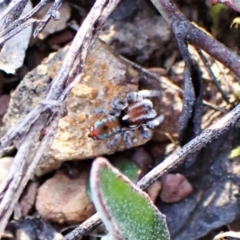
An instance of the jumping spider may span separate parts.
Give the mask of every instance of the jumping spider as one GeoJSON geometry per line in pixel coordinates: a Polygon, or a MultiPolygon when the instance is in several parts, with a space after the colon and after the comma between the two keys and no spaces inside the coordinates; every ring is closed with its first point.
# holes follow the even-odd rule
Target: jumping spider
{"type": "Polygon", "coordinates": [[[103,119],[95,122],[90,128],[90,133],[87,135],[95,140],[104,140],[114,135],[112,141],[107,146],[111,148],[116,145],[117,142],[121,137],[125,143],[127,148],[131,148],[136,139],[132,139],[133,135],[133,130],[140,128],[140,133],[143,138],[146,139],[150,137],[150,130],[148,129],[153,129],[161,124],[164,119],[164,115],[157,116],[157,114],[153,107],[152,101],[146,98],[157,97],[161,94],[155,90],[143,90],[136,92],[128,92],[124,101],[117,98],[114,98],[110,105],[112,109],[109,112],[104,110],[95,110],[94,112],[98,114],[104,114],[107,116],[103,119]]]}

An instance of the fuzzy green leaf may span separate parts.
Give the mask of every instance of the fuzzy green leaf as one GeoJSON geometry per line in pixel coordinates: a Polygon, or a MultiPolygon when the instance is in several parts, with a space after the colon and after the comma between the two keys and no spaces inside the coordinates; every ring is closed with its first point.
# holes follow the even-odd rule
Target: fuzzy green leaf
{"type": "Polygon", "coordinates": [[[134,240],[166,240],[170,239],[165,218],[153,204],[147,195],[133,184],[116,169],[111,166],[108,161],[102,158],[99,158],[94,161],[91,173],[90,182],[92,191],[93,201],[110,235],[113,239],[134,240]]]}
{"type": "Polygon", "coordinates": [[[139,171],[140,171],[136,164],[132,161],[129,160],[125,158],[118,158],[114,160],[112,164],[113,164],[113,166],[117,168],[120,172],[129,178],[132,182],[136,182],[138,179],[139,175],[139,171]]]}

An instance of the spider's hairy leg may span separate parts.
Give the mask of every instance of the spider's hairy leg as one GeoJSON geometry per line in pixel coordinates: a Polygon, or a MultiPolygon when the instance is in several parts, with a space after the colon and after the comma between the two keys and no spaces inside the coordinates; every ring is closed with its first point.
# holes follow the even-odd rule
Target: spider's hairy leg
{"type": "Polygon", "coordinates": [[[111,100],[110,105],[112,110],[110,112],[112,115],[119,116],[121,115],[121,111],[125,109],[127,106],[127,102],[116,97],[114,97],[112,101],[111,100]]]}
{"type": "Polygon", "coordinates": [[[127,130],[123,132],[123,140],[125,144],[127,149],[131,148],[133,144],[136,140],[137,139],[133,139],[133,131],[131,130],[127,130]]]}
{"type": "Polygon", "coordinates": [[[113,138],[110,142],[110,143],[107,144],[107,146],[108,148],[112,148],[116,147],[117,142],[119,141],[121,137],[121,133],[117,133],[119,134],[115,134],[113,138]]]}
{"type": "Polygon", "coordinates": [[[109,115],[109,111],[108,111],[104,109],[96,108],[97,109],[92,109],[90,112],[90,114],[100,114],[109,115]]]}
{"type": "Polygon", "coordinates": [[[128,102],[130,103],[138,101],[140,101],[145,98],[158,97],[160,96],[160,92],[156,90],[141,90],[137,92],[129,92],[126,97],[128,102]]]}
{"type": "Polygon", "coordinates": [[[144,140],[145,139],[149,139],[151,136],[151,131],[147,126],[143,125],[142,125],[140,129],[140,133],[144,140]]]}
{"type": "Polygon", "coordinates": [[[145,125],[150,129],[153,129],[158,126],[162,123],[164,119],[164,115],[159,115],[159,116],[151,120],[147,121],[145,125]]]}

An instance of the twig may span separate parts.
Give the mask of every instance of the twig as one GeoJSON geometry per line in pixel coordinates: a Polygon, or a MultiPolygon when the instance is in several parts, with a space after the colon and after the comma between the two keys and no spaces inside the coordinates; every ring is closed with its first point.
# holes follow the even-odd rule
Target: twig
{"type": "Polygon", "coordinates": [[[0,143],[0,155],[1,157],[4,153],[4,149],[11,145],[12,141],[18,136],[21,136],[28,131],[31,126],[35,123],[40,116],[40,114],[45,112],[49,110],[50,113],[50,111],[53,113],[57,113],[62,104],[58,102],[47,102],[51,104],[44,104],[44,101],[41,101],[26,117],[25,115],[24,119],[20,119],[17,125],[12,127],[1,140],[0,143]]]}
{"type": "MultiPolygon", "coordinates": [[[[17,2],[16,1],[12,2],[4,12],[2,16],[1,15],[1,19],[4,19],[6,23],[5,26],[1,32],[0,30],[0,49],[6,41],[10,38],[30,25],[34,23],[40,21],[31,17],[35,14],[46,5],[49,0],[43,0],[38,4],[28,13],[22,17],[18,19],[19,15],[21,11],[21,5],[19,10],[17,6],[11,5],[17,2]],[[6,16],[9,14],[14,17],[10,20],[12,20],[11,24],[6,22],[10,19],[6,16]]],[[[22,0],[18,2],[22,4],[22,0]]]]}
{"type": "Polygon", "coordinates": [[[95,228],[101,224],[101,219],[100,219],[98,214],[97,213],[88,219],[82,224],[76,228],[62,239],[65,240],[75,240],[82,239],[82,237],[86,235],[90,232],[95,228]]]}
{"type": "MultiPolygon", "coordinates": [[[[4,34],[2,35],[4,36],[0,37],[0,48],[2,48],[4,43],[15,35],[23,30],[28,27],[35,23],[41,22],[41,20],[33,19],[29,19],[21,23],[21,25],[19,26],[16,25],[9,33],[7,28],[6,30],[7,34],[2,33],[4,34]]],[[[12,26],[9,27],[12,28],[12,26]]],[[[0,34],[1,36],[1,32],[0,34]]]]}
{"type": "Polygon", "coordinates": [[[224,91],[216,78],[216,77],[213,72],[209,63],[203,52],[199,49],[196,49],[205,66],[205,67],[207,70],[215,85],[221,94],[223,98],[226,102],[227,103],[229,104],[230,103],[228,97],[224,91]]]}
{"type": "Polygon", "coordinates": [[[43,29],[52,17],[55,20],[59,20],[60,16],[58,12],[58,9],[61,7],[63,0],[55,0],[53,4],[44,17],[42,21],[37,27],[34,32],[33,36],[36,37],[43,29]]]}
{"type": "Polygon", "coordinates": [[[133,68],[157,81],[162,84],[176,91],[177,91],[182,94],[183,92],[183,90],[178,86],[173,83],[166,78],[161,77],[157,74],[141,66],[136,63],[135,63],[124,57],[119,55],[119,58],[123,60],[126,63],[132,66],[133,68]]]}
{"type": "MultiPolygon", "coordinates": [[[[219,77],[223,78],[225,82],[226,82],[228,86],[231,91],[231,92],[235,97],[237,99],[239,98],[236,92],[236,88],[235,90],[234,87],[230,81],[229,80],[227,76],[226,77],[226,72],[223,71],[222,67],[221,67],[219,62],[216,61],[215,63],[220,72],[219,77]]],[[[240,79],[237,79],[237,81],[240,81],[240,79]]]]}
{"type": "Polygon", "coordinates": [[[17,19],[19,18],[22,13],[28,2],[28,0],[12,0],[8,6],[3,12],[1,15],[0,20],[4,19],[3,26],[4,29],[8,27],[11,24],[17,19]]]}
{"type": "MultiPolygon", "coordinates": [[[[46,101],[41,102],[38,106],[16,125],[16,129],[11,129],[6,135],[0,143],[0,153],[4,148],[9,146],[16,137],[19,136],[24,140],[20,147],[13,163],[10,171],[5,179],[0,186],[0,238],[3,232],[3,231],[16,203],[26,184],[31,177],[46,147],[51,139],[59,118],[62,116],[64,109],[64,102],[73,85],[76,80],[72,81],[71,86],[67,86],[68,79],[72,77],[69,73],[74,63],[79,65],[81,67],[75,70],[81,71],[88,52],[90,48],[97,36],[100,29],[110,14],[118,4],[119,0],[97,0],[87,17],[78,31],[76,36],[53,81],[50,89],[46,97],[46,101]],[[42,137],[40,133],[43,128],[48,133],[42,137]],[[34,142],[32,138],[39,136],[42,138],[34,142]],[[58,116],[52,112],[59,108],[58,116]],[[77,57],[80,62],[75,62],[77,57]],[[57,106],[57,108],[52,109],[52,106],[57,106]],[[28,161],[32,161],[32,163],[28,165],[28,161]],[[46,125],[47,120],[50,122],[46,125]],[[20,126],[24,126],[23,130],[20,126]]],[[[73,70],[73,76],[75,73],[73,70]]]]}

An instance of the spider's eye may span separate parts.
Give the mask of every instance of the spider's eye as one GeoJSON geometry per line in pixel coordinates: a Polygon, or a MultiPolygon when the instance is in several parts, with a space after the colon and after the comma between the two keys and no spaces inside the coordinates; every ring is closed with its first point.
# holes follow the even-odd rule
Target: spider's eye
{"type": "Polygon", "coordinates": [[[103,128],[104,131],[107,131],[108,130],[108,126],[106,125],[104,125],[103,128]]]}

